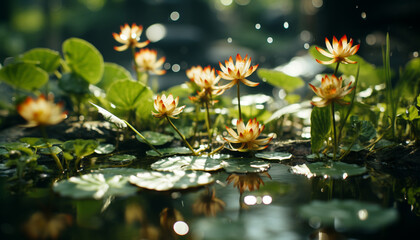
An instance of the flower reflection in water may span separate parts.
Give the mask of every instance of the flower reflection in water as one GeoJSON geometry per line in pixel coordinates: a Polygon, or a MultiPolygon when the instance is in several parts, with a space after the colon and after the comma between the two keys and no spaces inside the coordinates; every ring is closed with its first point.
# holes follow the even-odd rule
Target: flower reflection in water
{"type": "Polygon", "coordinates": [[[198,198],[194,203],[192,207],[194,213],[198,215],[212,216],[212,217],[216,216],[217,213],[223,211],[225,206],[226,206],[226,203],[220,199],[216,197],[216,193],[214,189],[210,190],[208,187],[205,192],[201,194],[198,198]]]}
{"type": "MultiPolygon", "coordinates": [[[[227,179],[226,180],[229,184],[233,182],[233,186],[239,189],[239,190],[241,194],[246,190],[251,191],[258,190],[260,187],[260,185],[264,185],[264,182],[261,177],[259,173],[258,173],[236,174],[234,173],[230,175],[229,175],[227,179]]],[[[260,173],[271,179],[271,176],[267,173],[269,172],[263,172],[265,173],[260,173]]]]}
{"type": "Polygon", "coordinates": [[[162,234],[164,235],[162,239],[172,239],[176,238],[176,235],[184,235],[188,234],[189,230],[189,226],[188,225],[184,220],[183,216],[182,215],[178,210],[171,208],[166,208],[161,211],[160,216],[160,223],[162,230],[162,234]]]}
{"type": "Polygon", "coordinates": [[[321,228],[311,233],[308,239],[313,240],[345,240],[346,238],[346,237],[339,233],[334,230],[335,229],[329,228],[321,228]]]}
{"type": "Polygon", "coordinates": [[[126,206],[125,211],[125,220],[127,224],[137,226],[137,225],[141,226],[139,232],[139,239],[157,240],[160,239],[160,235],[159,230],[156,226],[149,224],[147,220],[147,216],[144,210],[139,204],[135,203],[131,203],[126,206]]]}
{"type": "Polygon", "coordinates": [[[72,216],[68,214],[60,214],[48,215],[44,213],[40,212],[36,212],[31,215],[28,221],[24,224],[23,228],[25,233],[29,239],[58,239],[60,236],[62,231],[68,227],[72,225],[73,221],[72,216]]]}

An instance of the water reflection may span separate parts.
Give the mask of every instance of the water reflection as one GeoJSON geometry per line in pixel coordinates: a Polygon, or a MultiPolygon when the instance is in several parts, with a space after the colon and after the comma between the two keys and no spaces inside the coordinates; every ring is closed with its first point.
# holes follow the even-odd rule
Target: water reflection
{"type": "Polygon", "coordinates": [[[224,201],[216,197],[216,192],[214,188],[213,189],[207,188],[204,193],[202,193],[194,203],[192,207],[194,214],[201,215],[210,216],[214,217],[219,212],[223,211],[226,204],[224,201]]]}
{"type": "Polygon", "coordinates": [[[58,239],[63,231],[67,228],[71,226],[73,222],[72,216],[68,214],[54,214],[52,215],[41,212],[36,212],[31,215],[27,222],[23,226],[24,231],[28,238],[33,239],[58,239]]]}
{"type": "Polygon", "coordinates": [[[243,194],[245,190],[251,191],[258,190],[262,184],[264,186],[264,182],[261,177],[260,174],[265,176],[271,179],[271,177],[268,172],[264,172],[262,173],[256,173],[238,174],[234,173],[229,175],[227,179],[225,180],[229,183],[227,184],[233,183],[234,187],[239,189],[240,193],[243,194]]]}
{"type": "Polygon", "coordinates": [[[324,228],[317,230],[310,234],[309,239],[312,240],[343,240],[347,239],[346,237],[339,233],[334,230],[335,229],[329,228],[324,228]]]}

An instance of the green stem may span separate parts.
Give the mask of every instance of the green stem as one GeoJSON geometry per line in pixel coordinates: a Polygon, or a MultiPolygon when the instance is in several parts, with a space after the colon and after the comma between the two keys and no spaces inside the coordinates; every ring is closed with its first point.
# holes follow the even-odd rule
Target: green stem
{"type": "Polygon", "coordinates": [[[194,156],[197,156],[197,153],[195,151],[188,142],[185,137],[176,127],[172,122],[168,116],[166,116],[166,118],[167,120],[174,129],[179,135],[187,146],[192,152],[194,156]]]}
{"type": "Polygon", "coordinates": [[[154,150],[157,154],[158,152],[159,156],[163,156],[162,153],[157,150],[146,138],[131,125],[127,122],[128,121],[123,120],[127,125],[128,126],[141,138],[144,142],[150,146],[152,150],[154,150]]]}
{"type": "Polygon", "coordinates": [[[239,119],[242,119],[241,109],[240,100],[240,81],[238,81],[237,84],[237,93],[238,103],[239,119]]]}
{"type": "Polygon", "coordinates": [[[333,124],[333,158],[334,162],[336,160],[337,146],[336,129],[335,119],[334,102],[332,102],[331,105],[332,122],[333,124]]]}
{"type": "Polygon", "coordinates": [[[337,76],[335,75],[337,74],[340,62],[337,62],[337,64],[333,75],[337,76]]]}
{"type": "Polygon", "coordinates": [[[61,172],[64,172],[64,170],[60,160],[54,152],[52,151],[51,144],[47,141],[48,137],[44,126],[40,126],[42,134],[44,138],[44,141],[47,146],[49,150],[51,155],[56,163],[56,164],[61,172]]]}
{"type": "Polygon", "coordinates": [[[210,147],[212,144],[212,137],[211,124],[210,120],[209,105],[209,100],[207,100],[206,102],[205,100],[206,114],[206,125],[208,134],[209,142],[210,147]]]}

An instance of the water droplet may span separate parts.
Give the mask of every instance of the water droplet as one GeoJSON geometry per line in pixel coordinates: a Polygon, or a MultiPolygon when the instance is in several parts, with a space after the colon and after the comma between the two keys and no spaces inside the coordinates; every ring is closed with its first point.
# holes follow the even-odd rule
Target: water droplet
{"type": "Polygon", "coordinates": [[[273,38],[272,37],[269,37],[268,36],[267,41],[270,45],[273,41],[273,38]]]}
{"type": "Polygon", "coordinates": [[[170,18],[172,21],[176,21],[179,20],[180,16],[179,12],[175,11],[174,11],[170,14],[170,18]]]}
{"type": "Polygon", "coordinates": [[[289,23],[286,21],[285,23],[284,21],[283,27],[286,29],[290,28],[289,27],[289,23]]]}
{"type": "Polygon", "coordinates": [[[255,29],[259,30],[261,27],[262,26],[258,23],[255,24],[255,29]]]}

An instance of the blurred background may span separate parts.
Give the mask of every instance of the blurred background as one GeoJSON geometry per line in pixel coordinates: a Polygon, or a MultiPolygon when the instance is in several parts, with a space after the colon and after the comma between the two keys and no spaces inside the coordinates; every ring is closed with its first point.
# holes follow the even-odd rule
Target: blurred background
{"type": "Polygon", "coordinates": [[[392,66],[397,68],[404,65],[408,60],[419,56],[420,30],[420,1],[416,0],[372,0],[368,1],[348,0],[339,1],[327,0],[93,0],[1,0],[0,5],[0,62],[36,47],[45,47],[60,51],[62,42],[69,37],[76,37],[84,39],[96,46],[103,55],[105,61],[117,63],[131,70],[130,52],[116,52],[112,47],[120,45],[112,37],[113,32],[120,33],[120,25],[134,23],[143,25],[144,29],[142,40],[148,39],[152,42],[146,47],[158,50],[158,56],[166,56],[165,68],[168,72],[159,81],[161,90],[186,81],[185,70],[194,65],[211,65],[219,70],[218,63],[238,54],[252,56],[252,64],[259,64],[261,68],[277,68],[291,75],[310,79],[324,68],[307,56],[307,50],[313,44],[325,47],[324,39],[345,34],[361,44],[358,54],[373,64],[382,65],[382,50],[384,46],[386,33],[389,32],[391,40],[392,66]]]}

